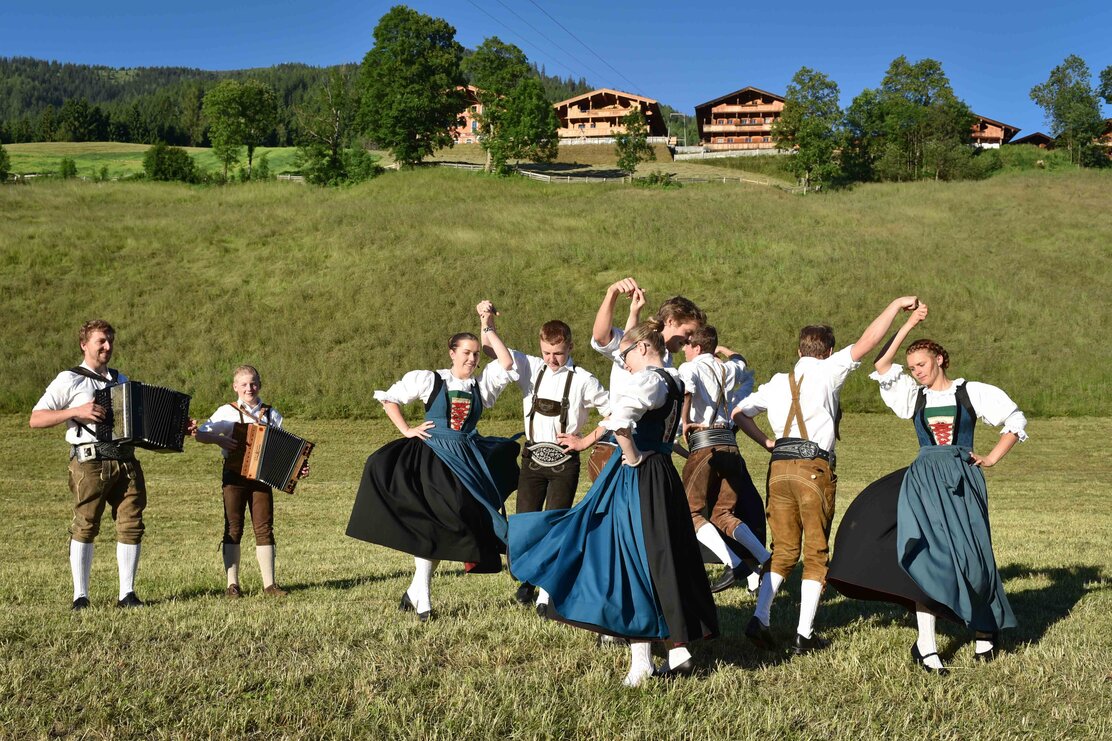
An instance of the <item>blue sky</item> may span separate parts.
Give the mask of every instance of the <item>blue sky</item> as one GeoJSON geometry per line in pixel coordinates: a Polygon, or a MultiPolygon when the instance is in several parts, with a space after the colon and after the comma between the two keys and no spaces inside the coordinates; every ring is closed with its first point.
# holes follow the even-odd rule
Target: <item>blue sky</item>
{"type": "MultiPolygon", "coordinates": [[[[1095,74],[1112,63],[1112,0],[1063,0],[1059,2],[892,2],[820,3],[804,0],[788,3],[698,3],[610,0],[491,0],[413,1],[408,6],[451,22],[462,44],[473,48],[491,34],[518,45],[551,74],[586,78],[591,84],[645,94],[691,114],[695,105],[749,84],[781,94],[797,69],[804,65],[823,71],[840,85],[843,106],[864,88],[877,86],[891,60],[902,53],[912,60],[928,57],[940,60],[958,94],[978,113],[1022,128],[1021,135],[1047,129],[1041,111],[1029,100],[1028,92],[1070,53],[1084,57],[1095,74]]],[[[325,65],[360,60],[371,46],[374,24],[395,2],[194,0],[163,9],[159,2],[19,2],[4,0],[0,18],[0,54],[115,66],[186,66],[207,69],[234,69],[292,62],[325,65]]]]}

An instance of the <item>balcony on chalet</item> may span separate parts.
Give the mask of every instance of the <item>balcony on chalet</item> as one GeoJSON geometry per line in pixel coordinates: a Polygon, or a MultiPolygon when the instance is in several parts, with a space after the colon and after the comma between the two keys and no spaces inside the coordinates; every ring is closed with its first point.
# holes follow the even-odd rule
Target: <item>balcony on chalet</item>
{"type": "Polygon", "coordinates": [[[721,105],[712,108],[712,113],[740,113],[765,112],[778,113],[783,110],[783,103],[777,102],[778,103],[764,104],[721,105]]]}
{"type": "Polygon", "coordinates": [[[713,133],[717,132],[726,133],[759,133],[763,132],[767,133],[771,130],[772,120],[767,123],[757,124],[752,123],[744,124],[703,124],[702,131],[713,133]]]}

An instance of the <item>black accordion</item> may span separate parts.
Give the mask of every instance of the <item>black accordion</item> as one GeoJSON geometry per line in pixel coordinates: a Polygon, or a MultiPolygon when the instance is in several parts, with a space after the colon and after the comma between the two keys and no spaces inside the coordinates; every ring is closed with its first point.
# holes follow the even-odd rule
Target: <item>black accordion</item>
{"type": "Polygon", "coordinates": [[[189,419],[190,396],[175,390],[134,381],[130,381],[97,390],[94,394],[94,402],[106,410],[105,418],[96,424],[95,433],[97,441],[129,445],[161,452],[173,451],[182,452],[189,419]]]}
{"type": "Polygon", "coordinates": [[[257,480],[269,486],[292,494],[301,475],[301,471],[315,444],[274,426],[248,423],[235,423],[233,436],[239,440],[243,458],[239,473],[246,478],[257,480]]]}

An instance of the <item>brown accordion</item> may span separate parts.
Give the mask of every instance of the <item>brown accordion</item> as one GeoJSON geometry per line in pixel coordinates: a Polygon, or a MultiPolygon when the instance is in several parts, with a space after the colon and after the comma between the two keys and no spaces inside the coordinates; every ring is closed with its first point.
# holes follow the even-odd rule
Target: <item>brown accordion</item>
{"type": "Polygon", "coordinates": [[[292,494],[315,444],[274,426],[249,423],[234,423],[233,436],[239,443],[239,449],[229,454],[226,465],[230,470],[237,471],[247,479],[257,480],[273,488],[292,494]]]}

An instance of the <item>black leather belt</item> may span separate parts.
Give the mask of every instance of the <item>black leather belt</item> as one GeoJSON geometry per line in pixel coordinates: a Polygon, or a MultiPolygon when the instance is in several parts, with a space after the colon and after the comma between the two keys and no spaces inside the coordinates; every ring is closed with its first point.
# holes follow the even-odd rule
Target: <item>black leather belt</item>
{"type": "Polygon", "coordinates": [[[834,453],[824,450],[812,441],[800,438],[780,438],[776,442],[772,452],[772,460],[804,460],[821,459],[827,461],[833,467],[835,459],[834,453]]]}
{"type": "Polygon", "coordinates": [[[694,452],[700,449],[717,446],[737,446],[736,433],[733,428],[721,427],[711,427],[691,431],[687,436],[690,452],[694,452]]]}
{"type": "Polygon", "coordinates": [[[78,445],[71,445],[70,460],[76,458],[80,462],[103,460],[115,460],[130,461],[134,460],[134,450],[132,445],[120,445],[110,442],[95,442],[78,445]]]}

